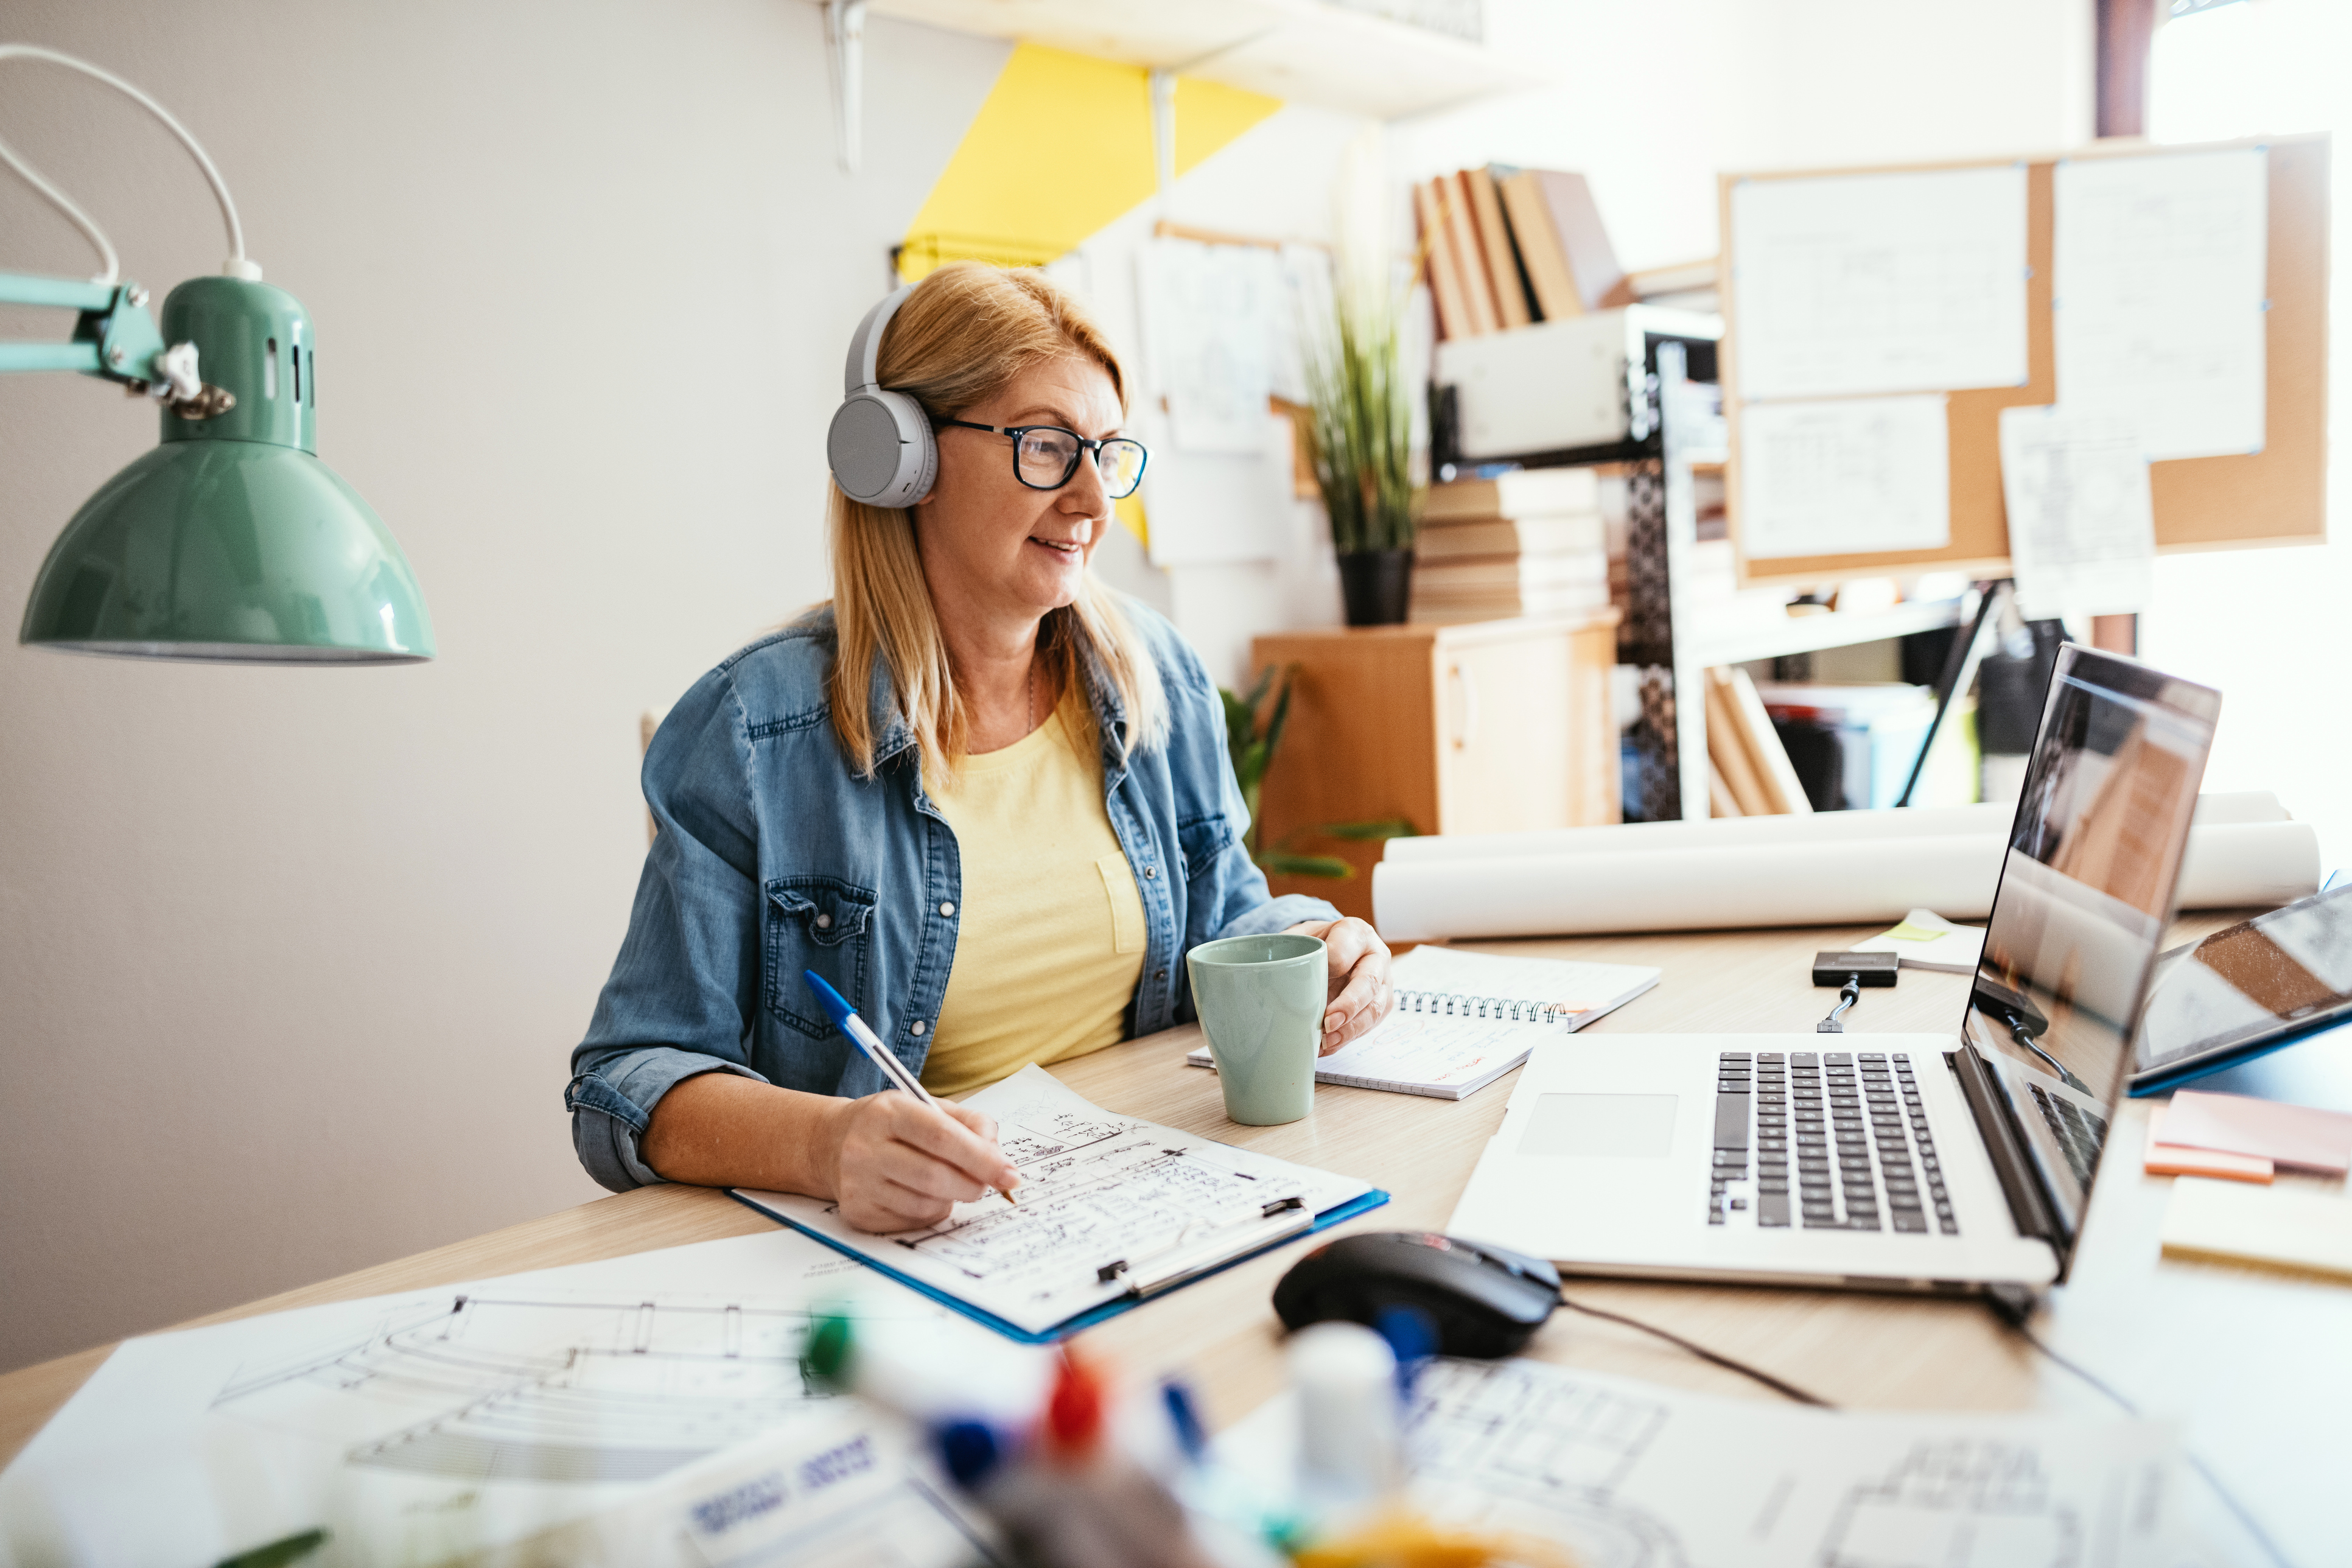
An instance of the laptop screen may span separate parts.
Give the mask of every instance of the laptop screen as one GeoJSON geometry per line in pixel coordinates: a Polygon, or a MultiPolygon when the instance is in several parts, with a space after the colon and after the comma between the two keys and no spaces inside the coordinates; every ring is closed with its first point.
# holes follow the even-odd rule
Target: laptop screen
{"type": "Polygon", "coordinates": [[[2056,661],[1991,912],[1963,1035],[1992,1066],[1990,1089],[2005,1104],[2013,1155],[2023,1154],[2049,1210],[2051,1238],[2064,1259],[2079,1226],[2108,1126],[2131,1069],[2134,1030],[2165,931],[2174,911],[2176,885],[2219,709],[2219,694],[2116,656],[2068,645],[2056,661]]]}

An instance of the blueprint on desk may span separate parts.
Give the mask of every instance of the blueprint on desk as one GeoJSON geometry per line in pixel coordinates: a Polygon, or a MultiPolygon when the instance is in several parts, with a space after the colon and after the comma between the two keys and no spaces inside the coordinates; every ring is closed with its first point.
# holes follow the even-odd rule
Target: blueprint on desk
{"type": "MultiPolygon", "coordinates": [[[[1522,1360],[1430,1362],[1415,1380],[1410,1437],[1412,1499],[1433,1515],[1453,1523],[1538,1537],[1569,1546],[1582,1568],[2189,1568],[2206,1560],[2182,1536],[2172,1499],[2181,1475],[2176,1435],[2161,1423],[2058,1415],[1822,1411],[1759,1401],[1709,1398],[1622,1378],[1522,1360]]],[[[1295,1410],[1286,1397],[1272,1401],[1218,1440],[1218,1456],[1241,1473],[1286,1474],[1296,1453],[1295,1410]]]]}
{"type": "Polygon", "coordinates": [[[982,1539],[907,1435],[890,1418],[805,1384],[798,1360],[813,1310],[835,1306],[987,1338],[931,1303],[798,1235],[782,1231],[421,1291],[312,1308],[126,1342],[0,1478],[0,1563],[208,1563],[316,1528],[331,1532],[319,1564],[522,1561],[753,1563],[878,1561],[929,1567],[978,1561],[982,1539]],[[535,1551],[552,1531],[562,1549],[535,1551]]]}

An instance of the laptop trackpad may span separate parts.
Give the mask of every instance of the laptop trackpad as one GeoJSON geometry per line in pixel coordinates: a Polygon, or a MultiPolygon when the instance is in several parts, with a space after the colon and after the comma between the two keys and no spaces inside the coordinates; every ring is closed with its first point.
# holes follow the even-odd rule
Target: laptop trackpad
{"type": "Polygon", "coordinates": [[[1517,1152],[1520,1156],[1565,1157],[1664,1158],[1671,1152],[1677,1101],[1675,1095],[1545,1093],[1538,1096],[1517,1152]]]}

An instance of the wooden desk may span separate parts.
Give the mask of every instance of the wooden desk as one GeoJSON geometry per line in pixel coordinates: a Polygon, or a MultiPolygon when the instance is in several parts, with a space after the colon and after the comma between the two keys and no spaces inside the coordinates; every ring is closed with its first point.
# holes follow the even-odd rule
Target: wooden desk
{"type": "MultiPolygon", "coordinates": [[[[2335,1495],[2352,1468],[2352,1288],[2225,1266],[2160,1259],[2157,1240],[2168,1180],[2139,1173],[2147,1105],[2133,1101],[2121,1111],[2074,1274],[2040,1325],[2051,1341],[2158,1414],[2185,1417],[2190,1440],[2301,1565],[2352,1562],[2352,1534],[2335,1495]]],[[[2108,1410],[2105,1403],[2039,1357],[1974,1302],[1754,1289],[1587,1281],[1572,1288],[1579,1298],[1644,1319],[1788,1377],[1837,1403],[1859,1407],[2108,1410]]],[[[1376,1181],[1395,1198],[1349,1228],[1443,1228],[1511,1092],[1508,1078],[1461,1103],[1325,1086],[1308,1120],[1285,1127],[1244,1129],[1225,1121],[1214,1075],[1181,1065],[1196,1032],[1185,1028],[1102,1052],[1055,1069],[1072,1087],[1107,1107],[1376,1181]]],[[[1869,935],[1864,929],[1821,929],[1470,944],[1496,951],[1661,965],[1663,984],[1594,1026],[1609,1032],[1810,1030],[1833,996],[1810,986],[1810,955],[1869,935]]],[[[754,1232],[768,1223],[717,1192],[667,1186],[619,1195],[200,1320],[207,1321],[754,1232]]],[[[1272,1286],[1303,1249],[1290,1246],[1091,1330],[1087,1342],[1129,1370],[1189,1369],[1220,1426],[1244,1415],[1282,1384],[1279,1330],[1268,1305],[1272,1286]]],[[[1738,1397],[1769,1397],[1751,1384],[1625,1329],[1560,1312],[1534,1341],[1536,1357],[1738,1397]]],[[[109,1353],[106,1346],[0,1377],[0,1461],[12,1457],[109,1353]]],[[[1870,991],[1848,1019],[1850,1033],[1955,1029],[1965,994],[1963,978],[1908,971],[1894,992],[1870,991]]],[[[2254,1562],[2200,1484],[2184,1482],[2192,1516],[2239,1559],[2254,1562]]],[[[2211,916],[2183,924],[2171,940],[2189,940],[2228,921],[2211,916]]]]}

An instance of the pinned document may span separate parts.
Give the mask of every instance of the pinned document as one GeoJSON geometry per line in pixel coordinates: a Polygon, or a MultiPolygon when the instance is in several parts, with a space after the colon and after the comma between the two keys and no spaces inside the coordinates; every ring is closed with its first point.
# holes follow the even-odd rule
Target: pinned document
{"type": "Polygon", "coordinates": [[[2256,452],[2264,446],[2268,154],[2263,148],[2062,160],[2053,172],[2054,269],[2053,315],[2058,401],[2069,409],[2122,415],[2137,428],[2148,458],[2161,460],[2256,452]]]}
{"type": "Polygon", "coordinates": [[[1946,397],[1937,395],[1783,404],[1748,404],[1740,420],[1740,552],[1749,559],[1940,549],[1949,542],[1949,455],[1946,397]]]}
{"type": "Polygon", "coordinates": [[[2117,415],[2082,415],[2053,406],[2005,407],[2000,414],[2000,462],[2010,547],[2020,608],[2031,619],[2056,618],[2065,614],[2094,615],[2137,613],[2151,602],[2155,546],[2151,485],[2143,444],[2131,420],[2117,415]]]}
{"type": "Polygon", "coordinates": [[[1748,398],[1809,397],[2021,385],[2028,381],[2026,169],[2015,166],[1820,178],[1740,180],[1730,196],[1740,395],[1748,398]]]}
{"type": "Polygon", "coordinates": [[[1140,258],[1147,363],[1166,403],[1173,445],[1184,452],[1254,455],[1260,451],[1273,375],[1273,353],[1278,321],[1289,300],[1280,253],[1263,246],[1212,245],[1174,237],[1158,237],[1145,245],[1140,258]]]}

